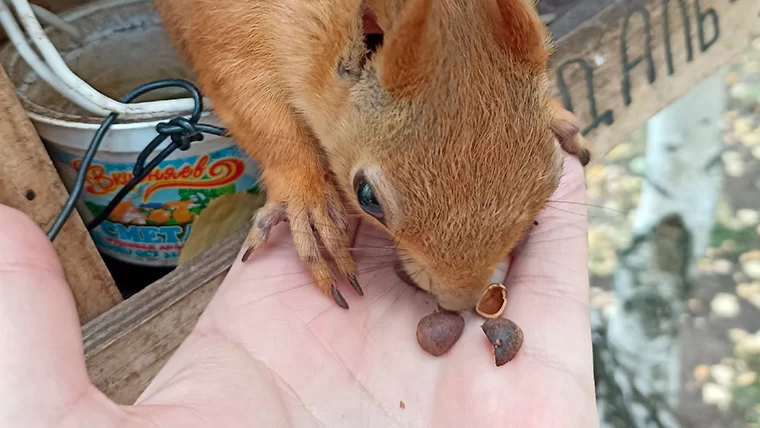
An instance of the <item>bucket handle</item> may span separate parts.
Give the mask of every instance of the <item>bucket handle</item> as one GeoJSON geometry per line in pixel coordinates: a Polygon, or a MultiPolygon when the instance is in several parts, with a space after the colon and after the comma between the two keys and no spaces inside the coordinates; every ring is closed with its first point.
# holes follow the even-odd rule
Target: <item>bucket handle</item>
{"type": "Polygon", "coordinates": [[[71,71],[55,47],[46,35],[36,16],[76,39],[82,37],[75,28],[62,19],[38,6],[32,7],[27,0],[0,0],[0,23],[19,54],[36,73],[47,83],[62,95],[82,108],[98,116],[105,117],[113,113],[121,115],[164,115],[185,113],[193,110],[194,102],[191,98],[176,99],[127,104],[112,99],[97,91],[71,71]],[[27,34],[42,55],[43,59],[37,56],[8,6],[7,2],[11,3],[27,34]],[[72,35],[72,30],[77,33],[72,35]]]}

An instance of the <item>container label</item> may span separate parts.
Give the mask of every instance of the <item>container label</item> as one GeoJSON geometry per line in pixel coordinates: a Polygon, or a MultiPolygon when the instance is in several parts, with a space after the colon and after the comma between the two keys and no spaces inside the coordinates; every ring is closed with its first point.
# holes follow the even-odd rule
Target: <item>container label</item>
{"type": "MultiPolygon", "coordinates": [[[[210,153],[180,159],[166,160],[149,173],[114,209],[106,220],[90,233],[96,245],[103,253],[125,262],[149,266],[175,266],[185,242],[190,235],[193,221],[208,205],[210,201],[224,194],[232,194],[243,191],[257,192],[257,166],[237,146],[233,145],[210,153]]],[[[88,169],[84,190],[80,199],[93,218],[102,212],[118,191],[132,179],[134,163],[120,163],[95,160],[88,169]]],[[[56,146],[51,155],[68,188],[72,188],[82,160],[81,156],[61,150],[56,146]]]]}

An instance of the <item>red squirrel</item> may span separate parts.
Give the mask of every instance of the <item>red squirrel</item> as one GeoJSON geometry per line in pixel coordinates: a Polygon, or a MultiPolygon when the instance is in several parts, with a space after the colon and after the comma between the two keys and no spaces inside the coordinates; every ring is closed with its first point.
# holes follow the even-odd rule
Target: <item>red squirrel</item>
{"type": "Polygon", "coordinates": [[[320,249],[320,240],[338,271],[360,296],[364,294],[356,278],[356,265],[349,251],[347,208],[356,209],[366,220],[387,231],[397,245],[404,271],[413,275],[415,284],[435,296],[441,308],[455,311],[472,309],[487,286],[494,269],[508,255],[558,185],[562,166],[562,149],[587,163],[590,157],[573,115],[549,94],[548,68],[551,40],[533,4],[522,0],[153,0],[176,49],[197,74],[199,86],[230,133],[261,167],[261,179],[268,201],[255,215],[245,243],[244,262],[267,238],[271,228],[287,218],[299,257],[311,270],[316,286],[343,308],[349,309],[334,272],[320,249]]]}

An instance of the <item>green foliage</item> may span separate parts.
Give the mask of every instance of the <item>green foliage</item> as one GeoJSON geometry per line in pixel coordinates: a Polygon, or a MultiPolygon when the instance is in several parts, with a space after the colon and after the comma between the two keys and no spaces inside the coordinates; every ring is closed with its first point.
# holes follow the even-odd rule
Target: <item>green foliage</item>
{"type": "Polygon", "coordinates": [[[736,355],[736,358],[746,364],[746,370],[756,372],[758,375],[753,382],[747,385],[739,385],[737,384],[732,387],[732,408],[740,413],[744,415],[744,422],[748,424],[753,424],[760,423],[760,354],[753,353],[742,355],[736,355]]]}
{"type": "Polygon", "coordinates": [[[754,227],[747,227],[735,230],[731,229],[720,223],[716,223],[711,234],[711,241],[710,245],[713,247],[720,247],[724,241],[732,240],[736,245],[736,252],[740,254],[750,251],[758,247],[758,241],[756,232],[754,227]]]}

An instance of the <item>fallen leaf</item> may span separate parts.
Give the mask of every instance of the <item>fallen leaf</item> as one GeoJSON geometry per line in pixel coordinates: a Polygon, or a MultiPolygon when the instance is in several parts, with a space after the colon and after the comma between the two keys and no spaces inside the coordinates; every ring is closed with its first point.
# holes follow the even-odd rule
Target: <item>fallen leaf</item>
{"type": "Polygon", "coordinates": [[[730,404],[732,397],[730,391],[726,388],[720,385],[713,383],[706,383],[702,389],[702,401],[707,404],[715,405],[722,410],[727,410],[730,404]]]}
{"type": "Polygon", "coordinates": [[[734,318],[739,314],[740,308],[737,296],[726,293],[719,293],[714,298],[711,303],[712,312],[719,317],[728,318],[734,318]]]}
{"type": "Polygon", "coordinates": [[[710,375],[710,367],[704,364],[699,364],[694,369],[694,377],[696,381],[701,383],[705,382],[709,379],[710,375]]]}

